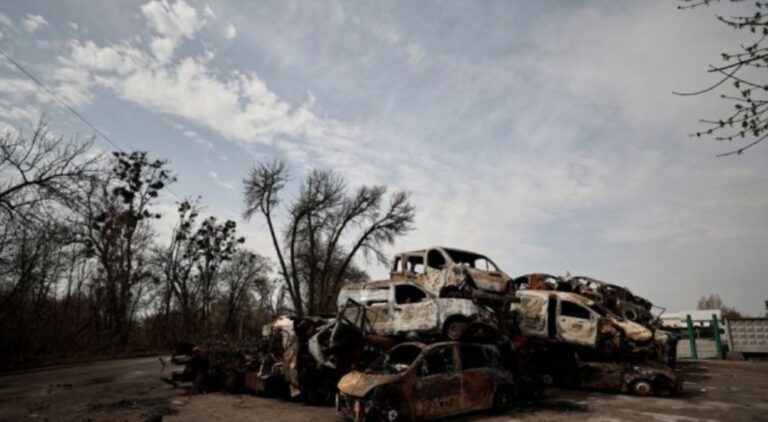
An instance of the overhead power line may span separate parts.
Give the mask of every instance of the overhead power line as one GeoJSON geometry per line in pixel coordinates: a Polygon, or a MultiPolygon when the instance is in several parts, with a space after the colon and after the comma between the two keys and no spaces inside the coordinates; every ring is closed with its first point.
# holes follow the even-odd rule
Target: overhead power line
{"type": "MultiPolygon", "coordinates": [[[[106,134],[93,124],[75,109],[71,106],[62,98],[49,88],[41,81],[19,63],[7,54],[4,50],[0,49],[0,53],[12,64],[20,71],[32,80],[37,85],[48,93],[53,98],[84,123],[93,130],[106,141],[118,150],[122,152],[126,151],[106,134]]],[[[181,197],[168,187],[167,190],[181,201],[181,197]]]]}
{"type": "Polygon", "coordinates": [[[32,80],[36,84],[47,92],[52,97],[56,100],[79,119],[93,130],[113,146],[124,153],[124,150],[114,141],[97,127],[89,121],[57,94],[50,89],[30,72],[27,70],[19,63],[2,50],[0,50],[0,53],[20,71],[32,80]]]}

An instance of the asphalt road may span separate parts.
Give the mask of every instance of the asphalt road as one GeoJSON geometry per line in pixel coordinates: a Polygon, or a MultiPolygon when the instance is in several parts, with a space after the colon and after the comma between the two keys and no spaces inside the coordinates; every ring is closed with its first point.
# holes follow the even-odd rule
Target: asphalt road
{"type": "MultiPolygon", "coordinates": [[[[335,420],[334,409],[327,407],[316,407],[294,402],[243,395],[188,395],[184,389],[173,388],[160,381],[160,364],[156,358],[106,361],[83,365],[4,375],[0,375],[0,421],[141,421],[150,418],[167,421],[240,421],[319,422],[335,420]]],[[[618,421],[623,420],[672,422],[677,421],[768,421],[768,362],[734,362],[700,361],[680,365],[680,371],[685,380],[684,393],[681,397],[659,397],[643,398],[609,393],[551,389],[540,403],[520,405],[508,414],[498,415],[483,413],[451,418],[450,421],[553,421],[566,419],[580,421],[618,421]]]]}

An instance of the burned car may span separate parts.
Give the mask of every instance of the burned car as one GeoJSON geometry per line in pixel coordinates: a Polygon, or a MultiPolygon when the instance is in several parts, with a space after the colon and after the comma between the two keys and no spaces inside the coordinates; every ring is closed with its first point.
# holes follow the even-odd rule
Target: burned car
{"type": "Polygon", "coordinates": [[[258,356],[254,358],[245,376],[245,387],[256,393],[265,393],[271,395],[280,395],[287,394],[294,398],[301,396],[310,404],[328,404],[333,398],[333,385],[328,386],[321,367],[311,354],[309,341],[320,330],[330,322],[329,318],[281,316],[272,323],[263,327],[263,343],[258,356]]]}
{"type": "Polygon", "coordinates": [[[646,324],[653,322],[656,318],[651,311],[653,306],[651,302],[641,297],[634,295],[631,291],[626,288],[595,279],[590,277],[580,276],[574,276],[563,280],[570,288],[571,292],[576,293],[589,298],[601,304],[613,312],[635,322],[646,324]]]}
{"type": "Polygon", "coordinates": [[[650,357],[659,362],[674,367],[676,362],[676,348],[680,338],[679,334],[660,329],[657,323],[658,318],[650,313],[654,305],[644,299],[634,295],[627,289],[587,277],[579,276],[566,278],[542,273],[533,273],[514,278],[514,284],[517,291],[536,290],[544,290],[575,294],[592,301],[590,306],[598,312],[603,312],[606,308],[615,319],[632,321],[644,326],[653,333],[655,348],[650,357]]]}
{"type": "Polygon", "coordinates": [[[641,359],[652,355],[657,351],[653,331],[642,325],[613,314],[599,303],[574,293],[533,290],[523,290],[516,293],[521,302],[511,304],[512,309],[517,315],[517,325],[522,334],[535,339],[567,344],[593,350],[600,355],[641,359]]]}
{"type": "Polygon", "coordinates": [[[517,290],[547,290],[574,293],[588,298],[602,305],[614,313],[622,316],[627,319],[647,325],[652,323],[657,319],[652,313],[653,304],[644,298],[635,295],[626,288],[588,277],[583,276],[561,277],[543,273],[532,273],[517,277],[512,281],[517,290]]]}
{"type": "Polygon", "coordinates": [[[336,403],[337,412],[342,419],[358,421],[391,421],[433,419],[467,412],[494,408],[507,409],[515,395],[515,381],[513,375],[502,366],[498,349],[491,345],[471,343],[442,342],[429,345],[418,343],[404,343],[393,348],[386,356],[370,365],[364,372],[354,371],[344,376],[339,382],[336,403]]]}
{"type": "MultiPolygon", "coordinates": [[[[371,333],[383,336],[414,337],[434,337],[441,334],[451,340],[459,340],[472,333],[495,330],[496,324],[493,311],[485,306],[476,304],[472,300],[459,298],[440,298],[429,292],[420,285],[410,281],[379,281],[346,285],[339,291],[338,304],[341,309],[350,299],[364,306],[371,333]]],[[[358,311],[351,307],[347,319],[354,320],[358,311]]]]}
{"type": "Polygon", "coordinates": [[[473,252],[450,248],[436,246],[427,249],[397,254],[394,258],[390,275],[391,280],[414,280],[439,297],[462,297],[493,301],[502,300],[510,292],[511,278],[498,267],[494,262],[484,255],[473,252]]]}
{"type": "Polygon", "coordinates": [[[578,362],[578,377],[579,387],[587,389],[604,390],[635,394],[641,396],[659,395],[664,393],[677,394],[682,391],[682,381],[670,367],[654,362],[635,363],[619,362],[578,362]]]}

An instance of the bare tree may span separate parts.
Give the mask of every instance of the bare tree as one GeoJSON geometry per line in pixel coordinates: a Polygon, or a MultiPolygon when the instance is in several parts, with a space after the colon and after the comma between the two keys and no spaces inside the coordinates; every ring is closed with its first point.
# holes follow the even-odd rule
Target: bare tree
{"type": "Polygon", "coordinates": [[[91,141],[66,140],[61,137],[55,139],[50,136],[45,122],[41,119],[30,137],[20,131],[16,134],[7,133],[0,137],[0,208],[5,216],[0,216],[0,223],[6,219],[46,219],[41,214],[41,203],[52,201],[68,204],[77,185],[93,176],[96,171],[100,157],[93,153],[91,141]]]}
{"type": "Polygon", "coordinates": [[[281,275],[295,312],[300,315],[326,311],[333,307],[333,299],[356,257],[361,254],[386,262],[383,248],[411,229],[415,211],[406,192],[395,192],[386,202],[386,186],[363,186],[349,194],[345,179],[331,171],[317,170],[309,172],[301,183],[299,196],[286,206],[288,220],[282,231],[282,236],[278,236],[274,221],[280,201],[279,196],[290,175],[283,161],[256,164],[245,182],[245,218],[250,218],[257,213],[263,215],[267,223],[278,260],[281,275]]]}
{"type": "Polygon", "coordinates": [[[176,179],[166,169],[167,162],[163,160],[150,160],[144,151],[129,153],[114,152],[114,164],[110,177],[92,184],[87,190],[82,225],[85,231],[80,234],[89,254],[96,257],[99,263],[99,276],[94,280],[93,291],[102,309],[103,325],[110,333],[112,350],[123,350],[128,342],[128,337],[134,322],[133,317],[142,292],[142,284],[150,279],[148,260],[145,252],[149,250],[153,234],[148,223],[149,219],[162,217],[157,213],[153,212],[151,208],[160,191],[176,179]]]}
{"type": "Polygon", "coordinates": [[[697,309],[702,310],[706,310],[717,309],[721,310],[722,318],[741,318],[743,315],[738,311],[735,308],[724,305],[719,295],[715,294],[712,294],[703,296],[699,299],[697,309]]]}
{"type": "MultiPolygon", "coordinates": [[[[766,80],[766,68],[768,68],[768,47],[765,42],[768,35],[768,15],[764,10],[768,9],[768,2],[754,2],[755,13],[738,16],[716,16],[720,22],[736,30],[747,31],[755,37],[751,42],[740,45],[737,50],[721,53],[722,63],[710,66],[708,72],[719,75],[720,79],[712,85],[696,92],[676,93],[685,96],[700,95],[710,92],[724,84],[731,84],[732,94],[724,94],[720,97],[733,104],[733,111],[719,118],[709,118],[699,120],[705,125],[705,129],[694,133],[696,137],[711,136],[718,141],[735,141],[743,143],[739,147],[718,155],[718,157],[741,154],[746,150],[763,141],[768,135],[768,80],[766,80]]],[[[714,0],[678,0],[683,3],[678,9],[689,9],[712,4],[714,0]]],[[[721,3],[743,3],[743,0],[725,0],[721,3]]]]}
{"type": "Polygon", "coordinates": [[[200,296],[197,286],[193,281],[195,263],[198,256],[197,243],[194,239],[194,228],[199,212],[199,206],[196,201],[184,200],[179,203],[178,208],[179,221],[173,231],[169,246],[156,248],[154,252],[154,260],[163,278],[162,300],[163,324],[166,331],[169,327],[169,319],[174,299],[182,318],[182,332],[178,334],[183,338],[195,334],[197,322],[195,316],[200,306],[200,296]]]}
{"type": "Polygon", "coordinates": [[[224,286],[222,295],[226,308],[226,317],[223,328],[230,334],[237,334],[238,338],[242,336],[241,330],[238,328],[242,326],[245,311],[244,307],[251,302],[255,302],[258,309],[262,311],[268,309],[271,290],[268,275],[271,270],[268,259],[251,251],[237,251],[222,270],[221,276],[224,286]]]}
{"type": "Polygon", "coordinates": [[[197,256],[195,262],[197,270],[195,277],[200,294],[201,304],[201,310],[200,314],[202,325],[207,334],[210,329],[210,323],[211,307],[219,291],[220,272],[224,263],[231,260],[236,251],[237,246],[245,241],[244,237],[236,238],[236,222],[229,220],[218,224],[216,217],[210,217],[203,221],[200,227],[195,234],[193,240],[196,244],[197,256]]]}

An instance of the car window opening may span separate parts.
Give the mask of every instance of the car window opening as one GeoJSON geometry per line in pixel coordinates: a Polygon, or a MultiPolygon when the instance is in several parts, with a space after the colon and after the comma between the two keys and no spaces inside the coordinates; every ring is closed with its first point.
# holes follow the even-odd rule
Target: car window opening
{"type": "Polygon", "coordinates": [[[588,309],[581,306],[575,303],[567,301],[561,301],[561,315],[571,317],[582,319],[591,319],[591,314],[588,309]]]}
{"type": "Polygon", "coordinates": [[[398,304],[405,304],[416,303],[424,301],[427,297],[426,293],[417,287],[410,285],[399,285],[395,287],[395,302],[398,304]]]}
{"type": "Polygon", "coordinates": [[[442,346],[428,352],[421,364],[418,372],[420,376],[427,376],[451,373],[455,371],[455,368],[453,358],[453,346],[442,346]]]}
{"type": "Polygon", "coordinates": [[[499,272],[500,270],[496,267],[494,263],[484,256],[468,252],[449,249],[445,249],[446,252],[453,261],[458,264],[487,271],[499,272]]]}
{"type": "Polygon", "coordinates": [[[366,373],[377,373],[390,374],[401,373],[407,370],[413,362],[421,353],[423,349],[417,345],[409,344],[405,344],[393,348],[388,354],[383,356],[376,360],[366,369],[366,373]]]}
{"type": "Polygon", "coordinates": [[[443,269],[446,264],[445,258],[441,252],[433,249],[428,252],[427,257],[427,266],[434,269],[443,269]]]}

